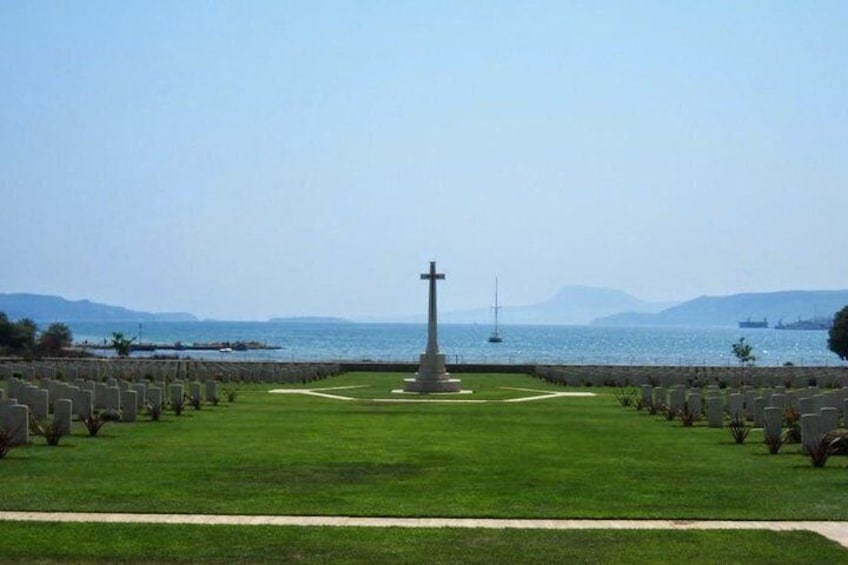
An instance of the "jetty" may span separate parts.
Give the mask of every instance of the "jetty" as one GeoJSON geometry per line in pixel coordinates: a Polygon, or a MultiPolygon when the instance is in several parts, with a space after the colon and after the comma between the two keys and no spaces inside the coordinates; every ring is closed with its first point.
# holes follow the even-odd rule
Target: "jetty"
{"type": "MultiPolygon", "coordinates": [[[[235,342],[225,341],[208,342],[185,344],[179,341],[172,343],[135,343],[131,344],[131,351],[219,351],[223,350],[234,351],[277,350],[281,349],[281,346],[271,345],[254,341],[233,341],[235,342]]],[[[110,350],[115,348],[111,343],[95,344],[83,342],[75,345],[77,348],[89,350],[110,350]]]]}

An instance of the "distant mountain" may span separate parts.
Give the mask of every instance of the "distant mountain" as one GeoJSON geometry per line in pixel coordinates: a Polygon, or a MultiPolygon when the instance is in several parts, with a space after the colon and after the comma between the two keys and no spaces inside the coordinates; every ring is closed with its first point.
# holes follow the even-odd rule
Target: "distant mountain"
{"type": "Polygon", "coordinates": [[[656,326],[671,325],[684,326],[737,326],[739,321],[768,319],[771,328],[780,321],[791,322],[799,319],[822,318],[832,318],[837,311],[848,305],[848,289],[834,291],[788,291],[764,293],[748,293],[725,296],[703,296],[664,310],[656,314],[630,312],[601,317],[592,322],[597,325],[640,326],[652,325],[656,326]]]}
{"type": "Polygon", "coordinates": [[[125,308],[96,303],[86,300],[72,301],[56,296],[20,293],[0,293],[0,311],[5,312],[10,321],[28,317],[39,323],[64,322],[98,322],[127,321],[138,322],[161,321],[197,321],[196,317],[188,313],[152,313],[129,310],[125,308]]]}
{"type": "MultiPolygon", "coordinates": [[[[596,318],[622,312],[641,312],[656,313],[668,307],[673,303],[656,303],[643,301],[619,290],[581,286],[566,286],[550,299],[541,303],[522,306],[505,306],[501,308],[498,320],[504,324],[523,324],[580,325],[589,323],[596,318]]],[[[440,321],[448,323],[491,323],[493,318],[492,307],[473,310],[439,313],[440,321]]]]}
{"type": "Polygon", "coordinates": [[[304,316],[302,317],[276,317],[268,320],[269,323],[302,324],[348,324],[353,323],[352,321],[344,318],[334,317],[304,316]]]}

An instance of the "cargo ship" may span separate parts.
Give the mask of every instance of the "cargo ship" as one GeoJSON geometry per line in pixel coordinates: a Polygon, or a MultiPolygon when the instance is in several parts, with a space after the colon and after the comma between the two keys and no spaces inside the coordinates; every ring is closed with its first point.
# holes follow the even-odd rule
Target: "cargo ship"
{"type": "Polygon", "coordinates": [[[829,330],[833,324],[832,320],[825,318],[815,318],[808,320],[799,320],[785,324],[781,320],[775,327],[775,329],[784,330],[829,330]]]}
{"type": "Polygon", "coordinates": [[[754,328],[768,328],[768,322],[766,318],[762,320],[751,320],[749,317],[747,320],[738,322],[739,328],[743,328],[747,329],[754,328]]]}

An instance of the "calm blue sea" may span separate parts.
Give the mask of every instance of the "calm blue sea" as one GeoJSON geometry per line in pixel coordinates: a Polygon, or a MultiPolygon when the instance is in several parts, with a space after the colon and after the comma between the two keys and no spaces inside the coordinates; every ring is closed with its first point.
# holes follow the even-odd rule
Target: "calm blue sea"
{"type": "MultiPolygon", "coordinates": [[[[753,346],[758,366],[775,366],[790,362],[797,365],[839,365],[842,361],[827,349],[827,332],[762,329],[708,328],[623,328],[584,326],[506,326],[502,328],[503,344],[488,344],[489,327],[481,325],[439,325],[440,350],[449,356],[450,363],[535,363],[645,365],[736,365],[730,346],[742,336],[753,346]]],[[[313,324],[250,322],[153,322],[143,323],[70,323],[75,340],[99,343],[110,340],[112,332],[118,331],[147,343],[255,341],[281,347],[277,350],[222,353],[215,351],[160,352],[194,358],[302,361],[367,360],[386,362],[416,362],[426,345],[427,331],[425,324],[313,324]]]]}

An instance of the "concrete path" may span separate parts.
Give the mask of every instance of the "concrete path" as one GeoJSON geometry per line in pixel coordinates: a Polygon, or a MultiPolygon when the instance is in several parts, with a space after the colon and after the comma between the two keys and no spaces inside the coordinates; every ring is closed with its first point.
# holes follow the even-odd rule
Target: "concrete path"
{"type": "Polygon", "coordinates": [[[334,527],[372,527],[526,529],[562,530],[575,529],[644,530],[668,529],[673,530],[730,530],[809,531],[819,534],[848,548],[848,522],[808,521],[765,521],[641,520],[497,519],[447,518],[401,518],[379,517],[231,515],[107,513],[25,512],[0,511],[0,521],[28,521],[173,524],[223,525],[323,526],[334,527]]]}
{"type": "MultiPolygon", "coordinates": [[[[466,399],[456,398],[457,393],[441,393],[422,395],[415,393],[408,393],[402,389],[392,390],[392,394],[407,395],[407,398],[380,398],[370,399],[371,402],[392,403],[450,403],[454,404],[509,403],[533,401],[565,397],[592,397],[597,395],[591,392],[567,392],[509,387],[500,387],[506,390],[510,390],[533,393],[531,396],[500,400],[466,399]]],[[[356,398],[327,392],[347,389],[366,388],[370,385],[348,385],[350,386],[327,387],[310,389],[300,388],[280,388],[269,390],[270,394],[298,394],[345,401],[356,400],[356,398]]],[[[458,394],[472,394],[472,390],[463,390],[458,394]]]]}

